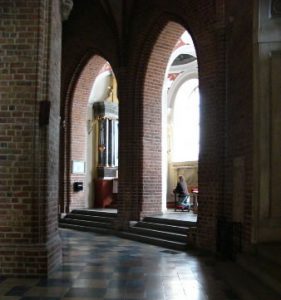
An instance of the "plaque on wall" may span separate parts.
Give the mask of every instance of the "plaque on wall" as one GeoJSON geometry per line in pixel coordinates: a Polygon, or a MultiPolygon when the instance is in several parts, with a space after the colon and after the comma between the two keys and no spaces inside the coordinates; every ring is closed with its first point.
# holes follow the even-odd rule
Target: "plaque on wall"
{"type": "Polygon", "coordinates": [[[85,172],[85,161],[75,160],[73,160],[72,163],[72,173],[75,174],[84,174],[85,172]]]}

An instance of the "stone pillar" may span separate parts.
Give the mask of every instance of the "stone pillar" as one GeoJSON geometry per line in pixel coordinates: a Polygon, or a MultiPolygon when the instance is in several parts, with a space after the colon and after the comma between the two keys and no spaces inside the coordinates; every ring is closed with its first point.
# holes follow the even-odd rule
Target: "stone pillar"
{"type": "Polygon", "coordinates": [[[255,152],[253,165],[254,167],[254,193],[253,197],[254,205],[253,224],[252,236],[252,241],[257,243],[262,242],[281,241],[281,225],[280,221],[281,217],[281,206],[280,202],[281,186],[280,184],[281,180],[280,170],[281,166],[281,158],[280,154],[281,148],[280,136],[281,132],[280,113],[281,106],[280,101],[281,85],[280,87],[281,77],[280,73],[281,65],[281,0],[261,0],[256,5],[254,46],[255,52],[255,58],[254,103],[254,134],[255,152]]]}

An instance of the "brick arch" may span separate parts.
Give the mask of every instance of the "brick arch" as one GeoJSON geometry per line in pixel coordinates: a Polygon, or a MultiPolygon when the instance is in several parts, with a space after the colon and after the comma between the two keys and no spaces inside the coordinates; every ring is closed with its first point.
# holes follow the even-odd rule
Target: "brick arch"
{"type": "Polygon", "coordinates": [[[197,19],[204,16],[204,9],[196,15],[197,22],[191,15],[179,16],[164,14],[158,17],[158,22],[151,27],[142,47],[142,53],[138,60],[137,73],[137,87],[135,91],[135,98],[138,104],[140,125],[138,125],[139,135],[142,139],[138,140],[141,163],[141,169],[139,173],[138,200],[138,215],[141,217],[161,212],[161,204],[160,200],[162,196],[161,178],[162,158],[161,135],[162,101],[162,88],[165,70],[171,53],[176,41],[184,30],[188,30],[193,39],[197,54],[199,70],[199,85],[201,97],[201,125],[200,136],[199,177],[198,177],[200,189],[198,223],[198,246],[215,248],[215,240],[211,237],[215,236],[216,226],[214,217],[218,214],[219,204],[222,200],[223,186],[223,171],[222,162],[224,153],[224,118],[223,114],[225,85],[223,77],[224,71],[223,53],[224,49],[223,32],[217,32],[212,23],[214,19],[210,19],[208,30],[197,19]]]}
{"type": "MultiPolygon", "coordinates": [[[[162,197],[163,193],[162,188],[162,156],[163,152],[162,143],[162,91],[165,74],[169,58],[177,41],[186,29],[178,23],[172,21],[168,22],[163,18],[155,27],[155,35],[158,35],[153,46],[150,51],[148,59],[145,57],[142,58],[147,60],[147,67],[143,81],[142,103],[141,112],[143,117],[142,132],[142,157],[143,163],[142,176],[141,180],[143,184],[142,190],[146,192],[142,194],[141,213],[142,216],[158,213],[162,211],[162,197]],[[145,179],[149,177],[149,182],[145,179]]],[[[147,45],[148,49],[152,46],[147,45]]]]}
{"type": "Polygon", "coordinates": [[[60,169],[61,175],[61,185],[63,188],[60,194],[60,212],[69,212],[70,208],[85,208],[85,191],[74,194],[72,188],[72,183],[75,181],[81,181],[85,182],[86,174],[77,175],[71,174],[71,160],[81,160],[86,161],[87,147],[86,121],[87,115],[87,106],[93,84],[101,69],[107,61],[102,56],[93,54],[87,54],[83,58],[78,66],[77,66],[67,90],[64,107],[64,120],[62,128],[63,132],[63,140],[61,139],[63,150],[63,159],[60,160],[63,164],[60,169]]]}

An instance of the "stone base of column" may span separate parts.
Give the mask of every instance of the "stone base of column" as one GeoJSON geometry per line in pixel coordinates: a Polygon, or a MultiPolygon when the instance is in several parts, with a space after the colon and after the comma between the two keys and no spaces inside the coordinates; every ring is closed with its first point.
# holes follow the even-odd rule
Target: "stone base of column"
{"type": "Polygon", "coordinates": [[[59,235],[58,235],[45,244],[41,244],[36,243],[32,244],[12,244],[0,245],[0,255],[1,259],[0,264],[0,275],[5,276],[17,277],[30,276],[46,276],[56,269],[60,265],[62,261],[62,250],[61,241],[59,235]]]}
{"type": "Polygon", "coordinates": [[[97,171],[98,178],[106,178],[104,177],[111,178],[116,178],[118,169],[117,167],[99,167],[98,166],[97,171]]]}

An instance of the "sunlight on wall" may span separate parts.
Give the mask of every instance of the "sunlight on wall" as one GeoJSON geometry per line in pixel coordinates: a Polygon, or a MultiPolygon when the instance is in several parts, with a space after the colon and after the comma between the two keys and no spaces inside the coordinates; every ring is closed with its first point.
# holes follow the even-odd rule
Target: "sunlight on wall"
{"type": "Polygon", "coordinates": [[[174,162],[197,161],[199,152],[199,98],[198,79],[190,79],[182,84],[178,90],[175,100],[174,112],[173,119],[173,140],[172,161],[174,162]]]}

